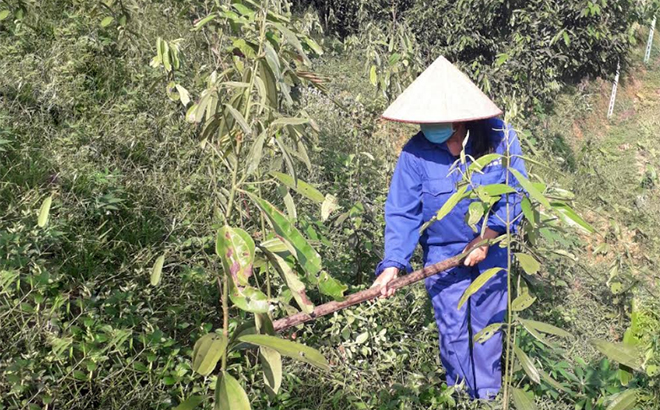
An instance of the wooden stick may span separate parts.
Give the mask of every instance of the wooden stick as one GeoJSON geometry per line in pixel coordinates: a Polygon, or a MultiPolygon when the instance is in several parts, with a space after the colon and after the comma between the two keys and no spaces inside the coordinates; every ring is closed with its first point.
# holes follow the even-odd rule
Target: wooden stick
{"type": "MultiPolygon", "coordinates": [[[[371,288],[351,295],[342,301],[335,301],[320,305],[315,307],[313,312],[309,314],[301,312],[288,317],[277,320],[273,322],[274,331],[278,332],[300,324],[308,322],[320,317],[366,301],[374,299],[380,296],[380,288],[371,288]]],[[[391,282],[390,287],[394,289],[399,289],[439,273],[458,266],[468,254],[464,253],[459,255],[398,278],[391,282]]]]}

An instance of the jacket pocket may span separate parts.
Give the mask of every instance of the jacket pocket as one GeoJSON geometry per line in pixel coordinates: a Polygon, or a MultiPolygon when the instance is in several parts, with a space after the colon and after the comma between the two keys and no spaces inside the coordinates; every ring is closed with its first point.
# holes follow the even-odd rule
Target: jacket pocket
{"type": "Polygon", "coordinates": [[[422,186],[423,216],[425,221],[430,220],[444,204],[455,191],[455,185],[449,178],[442,178],[440,179],[431,179],[423,181],[422,186]]]}

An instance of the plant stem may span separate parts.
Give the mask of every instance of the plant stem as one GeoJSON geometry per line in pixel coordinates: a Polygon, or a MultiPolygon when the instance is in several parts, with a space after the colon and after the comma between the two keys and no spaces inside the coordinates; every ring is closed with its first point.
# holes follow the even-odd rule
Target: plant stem
{"type": "MultiPolygon", "coordinates": [[[[507,266],[506,270],[507,278],[507,316],[506,347],[505,370],[503,400],[503,410],[508,410],[509,406],[509,393],[511,378],[509,362],[511,354],[511,330],[512,326],[511,293],[511,227],[510,214],[509,193],[505,195],[506,201],[506,227],[507,249],[507,266]]],[[[506,153],[505,151],[506,167],[505,183],[508,187],[510,180],[510,173],[509,169],[511,164],[509,137],[509,129],[507,124],[505,127],[506,153]]]]}
{"type": "MultiPolygon", "coordinates": [[[[225,216],[225,221],[229,222],[234,206],[235,197],[238,187],[237,180],[240,163],[240,155],[243,141],[247,136],[243,135],[237,139],[235,150],[236,160],[236,165],[232,171],[232,178],[230,194],[228,199],[227,208],[225,216]]],[[[228,287],[229,276],[227,272],[224,276],[222,294],[223,318],[223,336],[228,337],[229,318],[228,287]]],[[[246,98],[246,102],[244,114],[245,121],[249,123],[249,116],[251,105],[251,96],[255,81],[255,77],[259,66],[259,58],[255,59],[251,74],[249,86],[245,92],[246,98]]],[[[265,37],[265,32],[267,12],[267,5],[262,10],[263,16],[261,24],[260,32],[259,51],[257,55],[260,56],[263,49],[263,44],[265,37]]],[[[226,354],[222,356],[222,361],[221,365],[222,371],[226,371],[227,358],[226,354]]]]}

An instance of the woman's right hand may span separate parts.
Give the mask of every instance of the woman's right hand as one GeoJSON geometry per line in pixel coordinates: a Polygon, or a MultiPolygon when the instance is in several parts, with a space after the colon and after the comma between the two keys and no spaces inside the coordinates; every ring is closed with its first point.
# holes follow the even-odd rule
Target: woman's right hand
{"type": "Polygon", "coordinates": [[[390,267],[383,270],[383,271],[377,278],[373,283],[372,288],[376,287],[380,287],[381,298],[386,298],[390,297],[395,294],[395,289],[391,288],[389,285],[393,280],[397,278],[399,269],[395,267],[390,267]]]}

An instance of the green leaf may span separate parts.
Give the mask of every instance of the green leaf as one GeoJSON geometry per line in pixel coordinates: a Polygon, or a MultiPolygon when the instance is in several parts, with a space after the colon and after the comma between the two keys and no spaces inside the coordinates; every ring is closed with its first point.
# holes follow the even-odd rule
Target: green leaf
{"type": "Polygon", "coordinates": [[[545,323],[532,320],[520,319],[521,323],[527,328],[531,328],[544,333],[566,338],[570,338],[574,336],[566,331],[562,329],[552,325],[545,323]]]}
{"type": "Polygon", "coordinates": [[[484,215],[485,210],[483,202],[476,201],[471,203],[470,203],[466,217],[466,222],[476,233],[476,224],[481,220],[484,215]]]}
{"type": "Polygon", "coordinates": [[[440,221],[441,220],[452,211],[457,204],[466,197],[465,193],[466,193],[468,186],[466,185],[461,187],[453,194],[449,198],[437,213],[435,217],[436,221],[440,221]]]}
{"type": "Polygon", "coordinates": [[[514,404],[515,404],[516,410],[535,410],[537,409],[536,405],[532,399],[522,390],[517,388],[511,387],[514,404]]]}
{"type": "Polygon", "coordinates": [[[537,297],[533,297],[527,292],[522,292],[512,303],[510,308],[514,311],[522,311],[526,309],[533,304],[537,297]]]}
{"type": "Polygon", "coordinates": [[[331,297],[336,300],[342,300],[344,297],[344,293],[348,288],[348,286],[333,278],[326,272],[322,271],[318,279],[318,285],[319,291],[323,294],[331,297]]]}
{"type": "Polygon", "coordinates": [[[6,19],[11,14],[10,10],[5,9],[5,10],[0,11],[0,21],[2,21],[6,19]]]}
{"type": "Polygon", "coordinates": [[[310,49],[311,49],[319,56],[324,54],[323,50],[319,44],[313,39],[311,37],[305,36],[304,41],[310,49]]]}
{"type": "Polygon", "coordinates": [[[271,108],[277,108],[278,104],[277,84],[276,79],[270,66],[267,60],[261,59],[259,66],[259,76],[264,83],[266,89],[267,99],[268,103],[271,108]]]}
{"type": "Polygon", "coordinates": [[[530,200],[527,196],[524,196],[521,202],[521,206],[523,214],[528,221],[529,221],[532,226],[536,226],[537,222],[532,204],[530,200]]]}
{"type": "Polygon", "coordinates": [[[557,213],[561,220],[569,226],[576,227],[581,230],[587,233],[594,233],[595,229],[587,222],[582,218],[570,207],[564,203],[558,202],[552,202],[553,209],[558,212],[557,213]]]}
{"type": "Polygon", "coordinates": [[[192,410],[202,403],[205,399],[203,396],[191,396],[174,408],[171,410],[192,410]]]}
{"type": "Polygon", "coordinates": [[[238,381],[228,373],[225,371],[218,376],[215,392],[215,399],[214,410],[251,410],[249,399],[246,393],[238,381]]]}
{"type": "Polygon", "coordinates": [[[638,347],[629,345],[622,343],[614,343],[602,340],[593,339],[595,340],[591,340],[592,345],[611,360],[629,367],[635,370],[641,371],[643,360],[643,352],[638,347]]]}
{"type": "Polygon", "coordinates": [[[237,285],[243,286],[248,284],[248,280],[252,275],[252,267],[254,260],[255,245],[253,240],[248,233],[239,228],[233,228],[226,225],[219,230],[216,239],[216,253],[221,259],[225,273],[231,277],[233,282],[237,285]]]}
{"type": "Polygon", "coordinates": [[[301,43],[296,34],[283,25],[278,23],[273,25],[281,32],[283,36],[289,44],[293,45],[296,50],[300,56],[304,59],[305,64],[309,64],[310,62],[305,52],[301,43]]]}
{"type": "Polygon", "coordinates": [[[514,345],[514,352],[520,363],[523,369],[529,378],[536,383],[540,383],[540,374],[538,370],[531,359],[516,345],[514,345]]]}
{"type": "Polygon", "coordinates": [[[473,337],[474,343],[478,343],[483,344],[495,335],[505,323],[494,323],[484,328],[480,331],[473,337]]]}
{"type": "Polygon", "coordinates": [[[108,16],[104,18],[103,18],[100,24],[100,26],[104,28],[108,26],[114,22],[114,18],[112,16],[108,16]]]}
{"type": "Polygon", "coordinates": [[[270,203],[252,194],[248,193],[251,198],[266,215],[273,226],[277,234],[285,238],[295,248],[296,252],[295,257],[306,272],[311,275],[316,275],[321,269],[321,257],[311,246],[303,236],[287,218],[283,213],[278,210],[270,203]]]}
{"type": "Polygon", "coordinates": [[[509,193],[516,193],[517,191],[512,187],[508,185],[504,184],[491,184],[487,185],[484,185],[477,187],[477,192],[485,194],[492,197],[495,196],[500,196],[509,193]]]}
{"type": "Polygon", "coordinates": [[[190,95],[188,91],[182,86],[177,84],[175,87],[180,97],[181,103],[182,103],[184,107],[188,105],[190,101],[190,95]]]}
{"type": "Polygon", "coordinates": [[[259,349],[259,356],[261,364],[262,364],[264,380],[265,384],[272,394],[277,394],[281,386],[282,378],[282,362],[280,353],[272,348],[261,346],[259,349]]]}
{"type": "Polygon", "coordinates": [[[322,203],[325,199],[322,193],[315,188],[311,185],[299,179],[295,180],[289,175],[279,172],[271,172],[270,174],[277,179],[283,184],[309,199],[318,203],[322,203]]]}
{"type": "Polygon", "coordinates": [[[314,309],[314,305],[307,296],[304,283],[299,279],[297,274],[283,258],[267,249],[263,248],[264,252],[276,269],[288,287],[301,310],[306,313],[312,313],[314,309]]]}
{"type": "Polygon", "coordinates": [[[540,263],[532,256],[528,254],[522,253],[514,253],[521,266],[526,273],[530,275],[536,274],[540,269],[540,263]]]}
{"type": "Polygon", "coordinates": [[[194,371],[204,376],[209,375],[215,368],[219,360],[225,355],[228,342],[227,338],[224,335],[216,333],[208,333],[197,340],[194,346],[192,355],[193,359],[192,367],[194,371]]]}
{"type": "Polygon", "coordinates": [[[325,370],[329,370],[329,366],[327,361],[323,355],[315,349],[298,343],[282,339],[274,336],[266,335],[247,335],[239,337],[240,341],[258,346],[263,346],[271,348],[283,355],[315,366],[325,370]]]}
{"type": "Polygon", "coordinates": [[[489,164],[494,161],[503,157],[501,154],[491,153],[493,154],[486,154],[479,158],[470,165],[468,169],[473,172],[480,171],[489,164]]]}
{"type": "Polygon", "coordinates": [[[291,117],[281,117],[274,120],[271,124],[271,125],[276,127],[280,127],[288,125],[301,125],[309,123],[311,121],[307,118],[291,117]]]}
{"type": "Polygon", "coordinates": [[[263,154],[263,147],[265,142],[266,136],[266,132],[264,131],[255,139],[250,148],[250,150],[246,159],[247,167],[246,171],[247,175],[252,175],[258,168],[262,158],[263,154]]]}
{"type": "Polygon", "coordinates": [[[337,198],[333,195],[327,193],[321,207],[322,221],[326,221],[330,216],[330,215],[341,207],[338,204],[337,198]]]}
{"type": "Polygon", "coordinates": [[[530,181],[521,174],[518,170],[511,168],[510,171],[515,177],[523,188],[529,193],[532,198],[536,200],[548,209],[551,209],[551,205],[547,198],[540,192],[537,189],[530,181]]]}
{"type": "Polygon", "coordinates": [[[492,268],[483,273],[472,282],[464,292],[458,303],[457,309],[460,309],[467,302],[468,298],[474,294],[480,289],[492,278],[499,272],[503,270],[503,268],[498,267],[492,268]]]}
{"type": "Polygon", "coordinates": [[[230,114],[236,121],[240,126],[245,134],[246,135],[251,135],[251,129],[250,127],[241,113],[232,106],[228,104],[224,104],[225,107],[230,114]]]}
{"type": "Polygon", "coordinates": [[[606,410],[629,410],[634,408],[637,405],[639,389],[629,389],[610,397],[612,400],[608,406],[606,410]]]}
{"type": "Polygon", "coordinates": [[[241,287],[237,286],[230,280],[230,291],[229,296],[234,305],[240,309],[248,312],[257,313],[264,313],[268,312],[269,306],[269,301],[266,295],[260,290],[250,286],[241,287]]]}
{"type": "Polygon", "coordinates": [[[38,219],[38,226],[41,228],[45,227],[48,222],[50,210],[52,202],[52,195],[51,195],[45,199],[42,203],[41,207],[40,208],[38,219]]]}
{"type": "Polygon", "coordinates": [[[150,279],[150,282],[152,286],[156,286],[160,283],[162,275],[162,270],[165,258],[165,255],[160,255],[156,260],[152,268],[150,279]]]}
{"type": "Polygon", "coordinates": [[[540,373],[542,380],[552,387],[558,391],[562,391],[567,393],[571,393],[571,391],[563,385],[559,383],[555,380],[548,374],[543,371],[540,371],[540,373]]]}
{"type": "Polygon", "coordinates": [[[195,31],[199,30],[205,25],[215,19],[218,16],[215,14],[211,14],[194,24],[193,29],[195,31]]]}
{"type": "Polygon", "coordinates": [[[567,32],[564,29],[563,33],[562,33],[565,44],[567,47],[570,46],[570,38],[567,32]]]}
{"type": "Polygon", "coordinates": [[[373,86],[377,86],[378,82],[377,81],[377,67],[374,65],[372,65],[370,71],[370,81],[373,86]]]}

